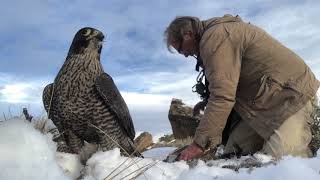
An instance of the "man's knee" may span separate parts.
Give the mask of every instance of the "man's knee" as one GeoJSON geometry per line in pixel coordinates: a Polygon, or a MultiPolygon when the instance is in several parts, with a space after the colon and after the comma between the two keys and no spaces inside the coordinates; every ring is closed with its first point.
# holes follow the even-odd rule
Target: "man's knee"
{"type": "Polygon", "coordinates": [[[312,136],[310,126],[310,122],[312,121],[310,116],[312,112],[312,106],[310,100],[305,106],[296,113],[290,117],[276,130],[274,132],[270,137],[264,144],[262,151],[275,157],[278,159],[285,155],[288,155],[304,157],[311,157],[312,153],[309,147],[309,143],[311,142],[312,136]]]}

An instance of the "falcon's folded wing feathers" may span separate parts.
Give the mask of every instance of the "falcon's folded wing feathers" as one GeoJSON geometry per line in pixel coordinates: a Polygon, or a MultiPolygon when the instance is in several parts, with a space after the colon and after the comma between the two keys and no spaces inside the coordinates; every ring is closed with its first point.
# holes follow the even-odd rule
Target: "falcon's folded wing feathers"
{"type": "Polygon", "coordinates": [[[111,76],[110,76],[106,73],[104,73],[97,77],[95,84],[96,82],[96,87],[101,96],[104,100],[109,108],[114,112],[120,125],[132,140],[133,140],[135,136],[135,132],[134,127],[131,116],[130,115],[129,110],[126,104],[114,82],[111,76]]]}

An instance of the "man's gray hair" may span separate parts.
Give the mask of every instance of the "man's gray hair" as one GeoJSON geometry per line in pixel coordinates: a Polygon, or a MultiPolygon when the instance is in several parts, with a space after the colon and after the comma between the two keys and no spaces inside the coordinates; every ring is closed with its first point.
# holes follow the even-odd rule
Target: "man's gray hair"
{"type": "Polygon", "coordinates": [[[172,50],[171,44],[169,44],[173,41],[178,41],[182,42],[184,34],[189,31],[194,32],[195,32],[194,29],[193,20],[194,22],[195,17],[185,16],[178,16],[180,17],[176,17],[169,25],[166,29],[164,33],[164,41],[166,42],[167,48],[170,52],[174,52],[172,50]]]}

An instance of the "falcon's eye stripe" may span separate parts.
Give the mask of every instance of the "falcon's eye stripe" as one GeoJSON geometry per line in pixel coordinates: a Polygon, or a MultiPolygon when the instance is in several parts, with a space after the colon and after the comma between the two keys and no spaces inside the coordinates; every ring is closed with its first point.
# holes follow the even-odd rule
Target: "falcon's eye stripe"
{"type": "Polygon", "coordinates": [[[83,32],[83,36],[87,36],[90,35],[91,31],[91,29],[87,29],[85,30],[87,31],[83,32]]]}

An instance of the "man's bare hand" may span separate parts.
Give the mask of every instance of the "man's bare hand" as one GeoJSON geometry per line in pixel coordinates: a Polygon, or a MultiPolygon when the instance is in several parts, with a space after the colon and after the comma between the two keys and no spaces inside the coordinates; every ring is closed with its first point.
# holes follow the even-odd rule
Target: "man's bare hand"
{"type": "Polygon", "coordinates": [[[190,160],[197,157],[201,156],[203,153],[203,152],[202,148],[198,145],[194,143],[192,143],[192,144],[188,146],[185,150],[182,151],[179,157],[179,160],[190,160]]]}

